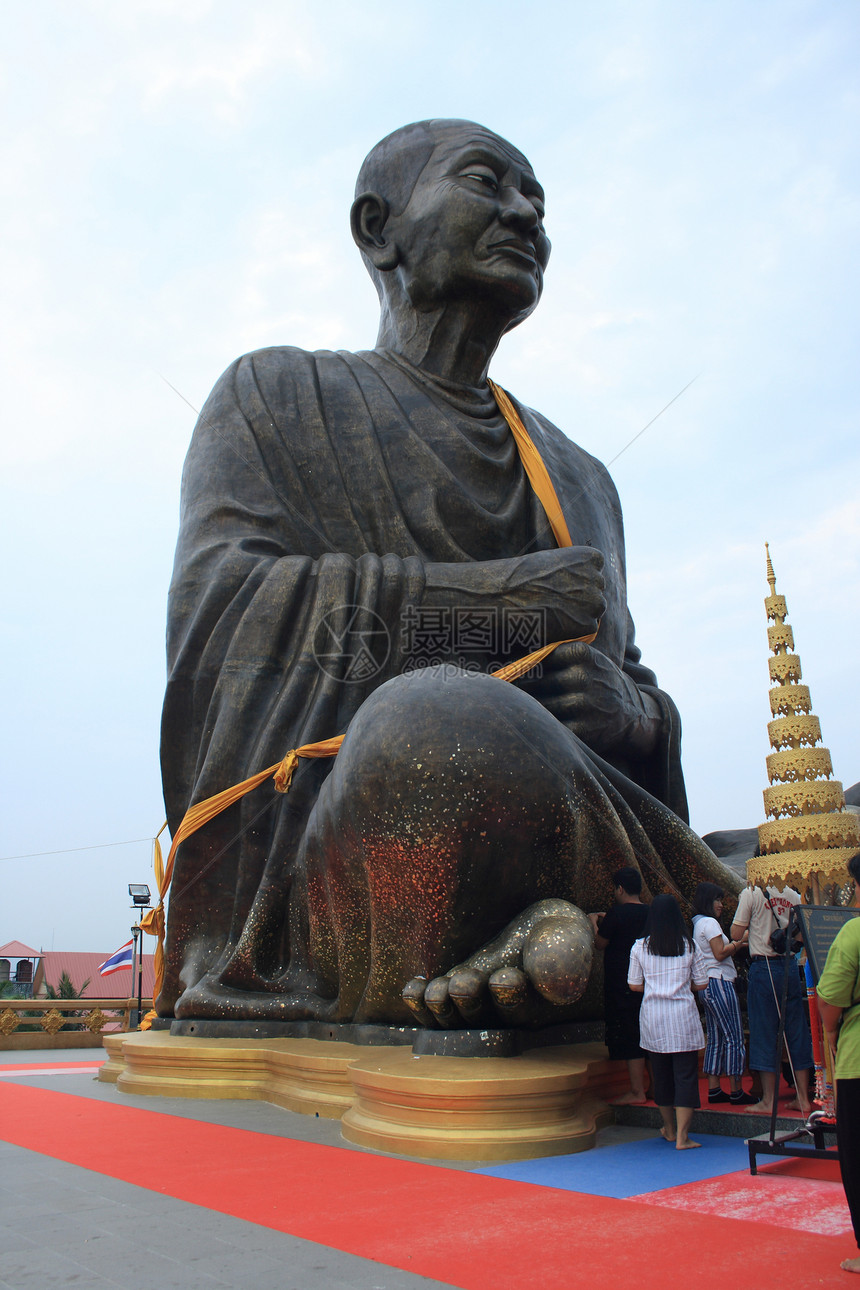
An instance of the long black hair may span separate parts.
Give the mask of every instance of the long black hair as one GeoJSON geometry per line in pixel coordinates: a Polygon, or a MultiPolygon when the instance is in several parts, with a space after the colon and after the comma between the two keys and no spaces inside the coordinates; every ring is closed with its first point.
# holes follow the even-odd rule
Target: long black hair
{"type": "Polygon", "coordinates": [[[644,931],[646,946],[652,954],[662,957],[677,957],[692,949],[693,943],[687,928],[679,904],[673,895],[661,894],[655,897],[650,906],[647,920],[644,931]]]}
{"type": "Polygon", "coordinates": [[[723,888],[714,883],[708,882],[700,882],[696,888],[693,899],[693,910],[695,914],[713,917],[714,913],[713,907],[715,902],[722,899],[725,893],[723,888]]]}

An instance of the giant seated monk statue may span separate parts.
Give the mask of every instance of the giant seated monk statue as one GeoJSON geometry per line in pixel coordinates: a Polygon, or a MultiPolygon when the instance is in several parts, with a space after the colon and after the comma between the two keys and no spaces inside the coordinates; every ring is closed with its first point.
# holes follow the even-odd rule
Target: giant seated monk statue
{"type": "Polygon", "coordinates": [[[165,982],[156,1008],[165,1017],[413,1024],[541,1024],[576,1012],[588,973],[592,934],[582,911],[608,907],[614,870],[629,864],[641,869],[647,891],[691,891],[702,878],[732,882],[687,824],[677,711],[640,659],[627,606],[623,529],[618,497],[605,468],[538,413],[513,405],[548,474],[572,543],[560,548],[487,372],[501,336],[529,316],[539,301],[551,246],[544,230],[544,194],[525,156],[474,122],[441,120],[405,126],[374,147],[360,171],[352,214],[353,235],[379,293],[381,319],[376,349],[356,354],[274,347],[242,357],[220,378],[199,419],[184,470],[181,525],[169,606],[169,680],[163,718],[163,776],[172,831],[189,808],[301,746],[344,734],[337,757],[301,761],[285,796],[269,781],[187,839],[178,850],[168,917],[165,982]],[[562,642],[537,669],[512,684],[489,673],[554,640],[562,642]]]}

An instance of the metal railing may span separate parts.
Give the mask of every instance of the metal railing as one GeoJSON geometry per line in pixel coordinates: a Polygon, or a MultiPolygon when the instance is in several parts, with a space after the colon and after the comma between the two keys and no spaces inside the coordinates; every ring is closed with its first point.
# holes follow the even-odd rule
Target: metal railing
{"type": "MultiPolygon", "coordinates": [[[[2,997],[0,1001],[0,1050],[98,1046],[103,1034],[125,1032],[130,1029],[132,1013],[137,1011],[137,998],[121,999],[88,998],[73,1000],[25,999],[2,997]]],[[[144,1014],[151,1006],[151,1000],[143,999],[144,1014]]]]}

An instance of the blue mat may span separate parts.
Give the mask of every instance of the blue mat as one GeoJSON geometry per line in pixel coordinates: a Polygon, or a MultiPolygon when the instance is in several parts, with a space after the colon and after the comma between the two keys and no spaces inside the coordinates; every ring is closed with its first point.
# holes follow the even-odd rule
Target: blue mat
{"type": "Polygon", "coordinates": [[[696,1133],[693,1137],[702,1144],[700,1149],[679,1151],[660,1137],[615,1145],[575,1154],[500,1164],[477,1169],[475,1173],[599,1196],[622,1199],[748,1169],[748,1150],[743,1139],[696,1133]]]}

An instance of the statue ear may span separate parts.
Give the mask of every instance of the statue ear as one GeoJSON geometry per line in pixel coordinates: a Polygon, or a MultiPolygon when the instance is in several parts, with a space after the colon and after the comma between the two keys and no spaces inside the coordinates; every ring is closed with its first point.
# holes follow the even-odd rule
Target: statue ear
{"type": "Polygon", "coordinates": [[[360,250],[377,270],[384,271],[396,268],[400,258],[397,246],[386,232],[385,228],[389,215],[388,202],[379,194],[371,192],[359,195],[351,209],[351,228],[353,237],[360,250]]]}

